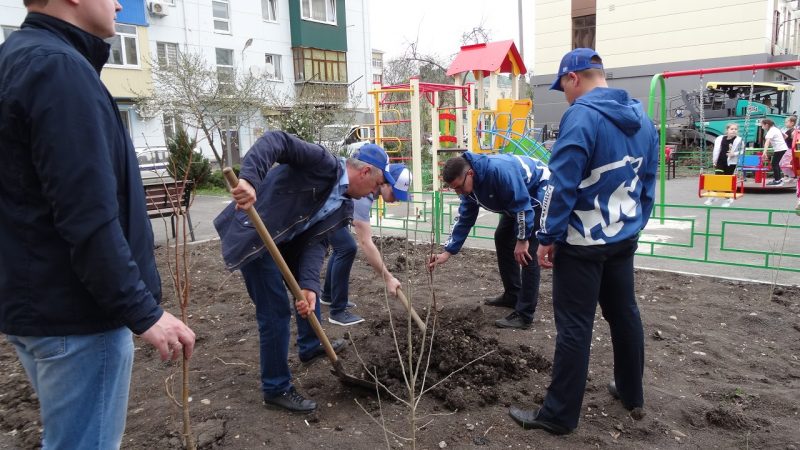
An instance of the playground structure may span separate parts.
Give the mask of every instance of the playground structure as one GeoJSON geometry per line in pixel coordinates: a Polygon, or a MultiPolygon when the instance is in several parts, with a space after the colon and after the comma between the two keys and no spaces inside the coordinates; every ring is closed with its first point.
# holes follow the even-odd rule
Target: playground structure
{"type": "Polygon", "coordinates": [[[438,191],[441,186],[435,169],[439,164],[439,153],[471,151],[478,153],[490,153],[507,152],[534,157],[545,162],[549,161],[549,151],[533,139],[532,100],[519,98],[519,79],[527,70],[512,40],[463,46],[448,70],[446,75],[454,77],[454,84],[427,83],[412,77],[407,84],[377,85],[369,92],[373,97],[375,113],[374,132],[375,143],[386,148],[391,161],[405,161],[410,159],[415,191],[421,191],[423,185],[421,104],[423,97],[430,105],[431,151],[431,190],[438,191]],[[511,78],[510,98],[502,98],[498,85],[498,77],[502,74],[509,74],[511,78]],[[442,105],[444,94],[452,92],[452,104],[442,105]],[[464,83],[468,72],[475,77],[475,83],[464,83]],[[405,148],[410,147],[411,157],[403,156],[405,148]],[[487,76],[489,80],[488,90],[483,84],[487,76]],[[401,131],[403,125],[409,129],[401,131]]]}

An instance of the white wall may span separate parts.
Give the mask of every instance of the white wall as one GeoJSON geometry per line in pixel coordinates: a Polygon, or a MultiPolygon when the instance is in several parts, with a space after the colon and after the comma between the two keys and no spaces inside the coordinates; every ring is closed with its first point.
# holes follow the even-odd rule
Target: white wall
{"type": "MultiPolygon", "coordinates": [[[[784,17],[789,4],[786,0],[765,0],[761,2],[745,0],[672,0],[644,1],[596,0],[596,48],[603,58],[607,68],[624,67],[692,60],[770,53],[773,10],[778,7],[784,17]]],[[[556,73],[560,58],[571,49],[571,0],[556,0],[536,2],[536,53],[535,74],[540,75],[556,73]]],[[[797,23],[791,21],[792,32],[796,31],[797,23]]]]}

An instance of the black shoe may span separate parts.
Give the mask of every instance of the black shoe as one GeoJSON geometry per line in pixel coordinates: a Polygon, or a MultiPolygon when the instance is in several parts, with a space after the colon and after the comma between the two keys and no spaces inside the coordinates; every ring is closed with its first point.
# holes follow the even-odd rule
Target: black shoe
{"type": "Polygon", "coordinates": [[[513,328],[526,330],[531,328],[532,324],[531,322],[525,320],[520,314],[515,311],[506,317],[495,321],[495,325],[500,328],[513,328]]]}
{"type": "Polygon", "coordinates": [[[538,411],[523,410],[515,407],[511,407],[508,412],[514,420],[525,429],[540,429],[555,435],[565,435],[571,433],[572,430],[564,426],[550,422],[537,419],[538,411]]]}
{"type": "Polygon", "coordinates": [[[266,405],[274,405],[293,412],[311,412],[315,410],[317,406],[317,402],[305,398],[292,387],[287,391],[275,396],[264,396],[264,401],[266,405]]]}
{"type": "Polygon", "coordinates": [[[488,306],[503,307],[513,308],[516,306],[516,302],[508,300],[504,293],[496,297],[484,299],[484,304],[488,306]]]}
{"type": "MultiPolygon", "coordinates": [[[[625,409],[629,410],[631,417],[637,420],[641,420],[646,414],[642,407],[635,407],[627,405],[623,402],[622,402],[625,409]]],[[[607,389],[610,395],[617,400],[621,400],[619,393],[616,386],[615,382],[612,381],[608,384],[607,389]]]]}
{"type": "MultiPolygon", "coordinates": [[[[320,357],[325,355],[325,348],[321,343],[317,348],[306,354],[299,354],[300,361],[304,363],[308,363],[320,357]]],[[[345,347],[346,343],[343,339],[337,339],[330,342],[335,353],[337,353],[345,347]]]]}

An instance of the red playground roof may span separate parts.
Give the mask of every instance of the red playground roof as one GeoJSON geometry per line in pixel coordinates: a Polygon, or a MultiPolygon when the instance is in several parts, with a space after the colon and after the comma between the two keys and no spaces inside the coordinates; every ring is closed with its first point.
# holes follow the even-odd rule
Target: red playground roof
{"type": "Polygon", "coordinates": [[[473,71],[477,77],[477,72],[482,71],[485,76],[500,69],[500,73],[510,73],[514,75],[523,74],[527,72],[521,57],[512,39],[504,41],[493,42],[462,46],[461,50],[447,71],[447,76],[451,76],[468,71],[473,71]]]}

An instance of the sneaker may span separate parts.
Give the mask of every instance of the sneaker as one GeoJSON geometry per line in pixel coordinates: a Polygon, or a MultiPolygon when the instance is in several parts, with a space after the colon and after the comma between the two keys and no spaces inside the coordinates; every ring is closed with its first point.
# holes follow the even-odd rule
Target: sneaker
{"type": "Polygon", "coordinates": [[[713,205],[715,200],[714,198],[708,198],[704,203],[704,205],[709,206],[713,205]]]}
{"type": "Polygon", "coordinates": [[[767,183],[765,184],[768,186],[781,186],[783,185],[783,181],[781,180],[774,180],[767,183]]]}
{"type": "MultiPolygon", "coordinates": [[[[319,302],[323,305],[330,306],[332,303],[330,299],[326,299],[320,298],[319,302]]],[[[348,300],[346,307],[347,308],[352,308],[358,306],[354,303],[348,300]]]]}
{"type": "Polygon", "coordinates": [[[293,386],[287,391],[274,396],[270,396],[264,395],[264,403],[268,406],[275,406],[294,412],[298,412],[305,413],[314,411],[318,405],[315,401],[307,399],[297,392],[293,386]]]}
{"type": "Polygon", "coordinates": [[[352,313],[345,309],[344,311],[338,312],[333,312],[329,314],[328,321],[334,324],[344,326],[349,326],[364,322],[363,318],[357,315],[352,313]]]}
{"type": "Polygon", "coordinates": [[[721,207],[726,208],[726,207],[730,207],[733,203],[733,199],[726,199],[721,205],[721,207]]]}
{"type": "Polygon", "coordinates": [[[520,409],[512,406],[509,410],[509,413],[515,422],[516,422],[525,429],[540,429],[554,435],[565,435],[572,432],[572,430],[562,425],[547,421],[538,418],[538,411],[520,409]]]}
{"type": "Polygon", "coordinates": [[[515,311],[506,317],[495,321],[495,325],[500,328],[513,328],[526,330],[531,328],[532,325],[530,321],[526,321],[519,313],[515,311]]]}

